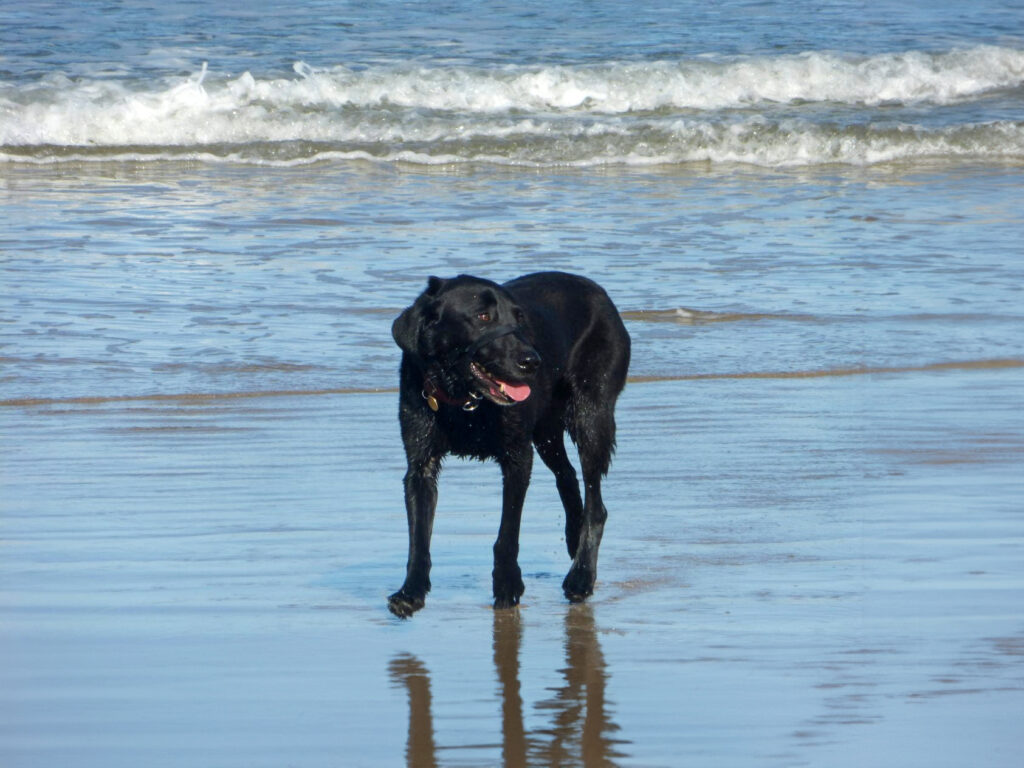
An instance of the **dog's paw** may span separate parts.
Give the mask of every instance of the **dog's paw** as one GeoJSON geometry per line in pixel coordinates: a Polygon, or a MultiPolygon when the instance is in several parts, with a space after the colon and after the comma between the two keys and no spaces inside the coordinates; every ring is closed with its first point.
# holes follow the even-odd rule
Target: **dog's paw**
{"type": "Polygon", "coordinates": [[[493,581],[494,609],[505,609],[517,607],[525,590],[519,569],[517,568],[506,577],[501,577],[495,572],[493,581]]]}
{"type": "Polygon", "coordinates": [[[520,596],[512,595],[504,595],[506,596],[495,597],[493,606],[495,610],[502,610],[516,608],[519,604],[520,596]]]}
{"type": "Polygon", "coordinates": [[[582,602],[592,595],[596,576],[590,569],[574,564],[565,578],[562,586],[565,597],[571,602],[576,603],[582,602]]]}
{"type": "Polygon", "coordinates": [[[422,596],[412,596],[401,590],[391,595],[388,599],[388,607],[392,614],[403,619],[410,617],[413,613],[425,606],[425,598],[422,596]]]}

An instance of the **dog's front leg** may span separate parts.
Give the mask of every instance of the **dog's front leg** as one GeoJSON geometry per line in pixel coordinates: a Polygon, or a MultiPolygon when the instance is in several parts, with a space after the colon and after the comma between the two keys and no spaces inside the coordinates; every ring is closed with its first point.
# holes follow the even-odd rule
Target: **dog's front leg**
{"type": "Polygon", "coordinates": [[[494,546],[494,568],[492,573],[494,604],[495,609],[516,607],[524,591],[524,587],[518,562],[520,523],[523,506],[531,475],[533,455],[531,444],[527,444],[525,449],[505,457],[501,461],[503,477],[503,501],[501,521],[498,537],[494,546]]]}
{"type": "Polygon", "coordinates": [[[409,550],[405,582],[400,590],[389,596],[389,608],[393,614],[405,619],[424,606],[425,598],[431,587],[429,577],[431,562],[429,550],[434,516],[437,502],[437,479],[440,468],[440,458],[433,457],[423,463],[410,461],[404,480],[405,496],[409,534],[409,550]]]}

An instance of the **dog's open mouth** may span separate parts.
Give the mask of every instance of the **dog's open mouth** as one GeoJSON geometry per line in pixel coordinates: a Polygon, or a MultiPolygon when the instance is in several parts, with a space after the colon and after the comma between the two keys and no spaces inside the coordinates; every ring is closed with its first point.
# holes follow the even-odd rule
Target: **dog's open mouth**
{"type": "Polygon", "coordinates": [[[473,361],[470,365],[470,371],[479,382],[485,386],[480,390],[489,399],[500,405],[510,405],[526,400],[531,393],[531,388],[525,384],[515,384],[504,381],[492,375],[482,366],[473,361]]]}

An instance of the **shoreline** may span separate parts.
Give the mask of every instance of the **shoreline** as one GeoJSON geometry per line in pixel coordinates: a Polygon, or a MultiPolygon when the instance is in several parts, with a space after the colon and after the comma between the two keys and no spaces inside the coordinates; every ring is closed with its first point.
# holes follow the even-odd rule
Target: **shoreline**
{"type": "MultiPolygon", "coordinates": [[[[871,366],[799,371],[768,371],[725,373],[703,373],[668,375],[635,375],[627,377],[627,385],[666,382],[748,379],[804,379],[933,372],[997,370],[1024,368],[1024,358],[996,358],[979,360],[955,361],[903,366],[871,366]]],[[[276,390],[206,393],[159,393],[136,395],[108,395],[44,398],[12,398],[0,400],[0,408],[34,407],[58,405],[102,405],[116,403],[147,402],[176,402],[189,403],[267,398],[343,395],[394,394],[398,392],[397,386],[372,388],[364,387],[348,387],[302,390],[276,390]]]]}

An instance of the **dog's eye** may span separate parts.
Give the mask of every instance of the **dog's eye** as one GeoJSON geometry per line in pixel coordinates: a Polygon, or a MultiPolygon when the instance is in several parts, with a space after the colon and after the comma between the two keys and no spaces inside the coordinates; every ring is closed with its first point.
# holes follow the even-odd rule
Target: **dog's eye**
{"type": "Polygon", "coordinates": [[[484,323],[490,323],[492,319],[491,314],[485,311],[486,312],[481,312],[477,314],[477,319],[484,323]]]}

